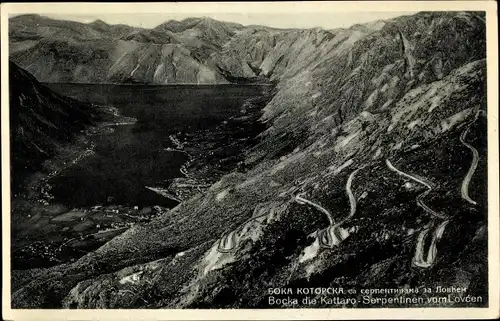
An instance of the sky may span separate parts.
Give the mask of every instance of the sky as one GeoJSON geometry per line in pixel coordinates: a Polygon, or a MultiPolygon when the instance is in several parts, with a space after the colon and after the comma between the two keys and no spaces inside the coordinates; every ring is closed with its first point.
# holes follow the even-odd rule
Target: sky
{"type": "Polygon", "coordinates": [[[108,14],[57,14],[43,13],[42,15],[57,19],[71,20],[86,23],[99,19],[111,24],[124,24],[147,28],[151,28],[171,19],[180,20],[190,17],[208,17],[219,20],[239,23],[245,25],[262,25],[280,28],[309,28],[320,27],[326,29],[343,28],[351,26],[355,24],[388,19],[399,16],[411,14],[416,12],[405,12],[399,11],[395,12],[387,11],[361,12],[330,12],[307,12],[299,13],[293,12],[277,14],[263,13],[232,13],[228,12],[220,13],[201,12],[181,13],[140,13],[128,14],[124,13],[108,14]]]}

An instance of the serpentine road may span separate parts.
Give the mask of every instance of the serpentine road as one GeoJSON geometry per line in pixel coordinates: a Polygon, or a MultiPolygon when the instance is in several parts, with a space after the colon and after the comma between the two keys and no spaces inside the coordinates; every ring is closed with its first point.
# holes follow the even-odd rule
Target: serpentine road
{"type": "Polygon", "coordinates": [[[428,183],[423,180],[416,177],[412,175],[405,173],[402,171],[393,166],[391,162],[387,159],[386,158],[386,163],[389,169],[393,171],[394,171],[400,175],[408,178],[414,181],[427,187],[427,190],[421,194],[416,198],[417,204],[419,206],[425,210],[425,211],[438,218],[442,219],[446,219],[447,217],[445,214],[441,213],[435,211],[429,207],[423,202],[423,198],[425,198],[432,190],[432,186],[428,183]]]}
{"type": "Polygon", "coordinates": [[[346,192],[349,198],[350,204],[350,212],[349,216],[344,219],[341,223],[342,223],[354,216],[354,215],[356,211],[356,205],[357,205],[355,196],[353,194],[351,189],[352,187],[352,182],[354,178],[354,177],[358,171],[365,167],[365,166],[362,167],[357,169],[352,172],[349,177],[346,184],[346,192]]]}
{"type": "Polygon", "coordinates": [[[230,253],[234,252],[237,248],[239,241],[241,231],[245,228],[245,226],[253,221],[259,221],[259,223],[263,223],[259,220],[270,214],[266,212],[266,213],[258,216],[249,218],[238,227],[234,230],[221,237],[218,244],[217,251],[221,253],[230,253]]]}
{"type": "Polygon", "coordinates": [[[474,120],[468,125],[466,127],[460,136],[460,142],[465,146],[472,151],[473,157],[471,165],[466,175],[463,180],[461,188],[461,197],[468,202],[474,205],[477,205],[477,202],[471,199],[469,195],[469,184],[471,179],[474,174],[478,164],[479,158],[479,154],[476,148],[466,142],[466,136],[470,128],[478,118],[480,111],[478,111],[474,120]]]}
{"type": "Polygon", "coordinates": [[[217,251],[221,253],[230,253],[234,252],[237,246],[238,241],[237,234],[237,230],[235,230],[230,232],[221,238],[218,245],[217,251]]]}
{"type": "Polygon", "coordinates": [[[414,266],[421,268],[428,268],[432,266],[435,262],[437,255],[437,244],[439,240],[440,240],[449,221],[450,220],[444,220],[434,231],[429,248],[427,255],[427,257],[424,257],[424,245],[426,237],[428,234],[430,229],[430,225],[426,226],[423,231],[421,231],[419,235],[414,257],[412,262],[414,266]]]}
{"type": "Polygon", "coordinates": [[[322,212],[326,215],[330,223],[330,225],[333,225],[334,223],[333,218],[330,212],[326,209],[320,205],[304,198],[301,196],[306,193],[301,193],[296,195],[295,200],[300,204],[308,204],[316,208],[322,212]]]}
{"type": "MultiPolygon", "coordinates": [[[[434,264],[437,256],[437,244],[444,234],[445,229],[449,222],[449,219],[444,219],[434,230],[427,254],[427,256],[424,255],[424,244],[431,228],[431,224],[426,225],[419,235],[414,257],[412,263],[415,266],[421,268],[429,268],[434,264]]],[[[474,120],[469,124],[466,127],[460,136],[460,142],[470,150],[472,151],[473,157],[471,165],[467,173],[462,182],[461,191],[462,198],[473,205],[478,205],[475,201],[471,199],[468,193],[469,189],[469,183],[477,168],[479,157],[479,152],[473,146],[466,142],[466,137],[469,129],[477,120],[480,114],[486,115],[486,112],[482,110],[478,110],[474,120]]],[[[422,193],[417,199],[418,204],[428,212],[440,218],[446,218],[432,210],[423,203],[421,199],[431,191],[431,185],[415,177],[397,170],[390,162],[389,160],[386,160],[388,167],[393,170],[404,176],[412,179],[426,186],[428,189],[426,193],[422,193]]]]}
{"type": "Polygon", "coordinates": [[[296,195],[295,200],[300,204],[308,204],[316,208],[322,212],[326,214],[330,224],[325,230],[321,230],[317,232],[317,236],[320,246],[323,247],[331,248],[333,245],[338,244],[342,237],[334,223],[332,216],[330,212],[320,205],[304,198],[301,196],[305,193],[301,193],[296,195]]]}
{"type": "Polygon", "coordinates": [[[330,212],[323,207],[318,204],[306,199],[301,196],[305,193],[296,194],[295,200],[300,204],[307,204],[311,205],[327,215],[330,225],[325,229],[318,231],[317,235],[320,246],[327,248],[332,248],[336,245],[340,243],[345,237],[341,232],[340,225],[342,224],[352,217],[353,217],[356,211],[356,199],[353,193],[351,188],[354,177],[359,170],[365,167],[364,166],[353,171],[348,178],[346,185],[346,192],[348,196],[350,204],[350,211],[349,215],[338,223],[334,224],[333,218],[330,212]]]}
{"type": "Polygon", "coordinates": [[[423,198],[427,196],[432,190],[432,186],[424,180],[409,174],[405,173],[393,166],[391,162],[386,158],[386,163],[389,169],[399,174],[427,187],[427,190],[419,195],[416,199],[418,205],[433,216],[443,220],[433,232],[426,258],[424,254],[424,248],[425,240],[430,232],[431,224],[426,225],[422,231],[419,234],[414,257],[412,263],[415,266],[421,268],[428,268],[433,265],[437,256],[437,242],[440,240],[449,221],[446,215],[435,211],[429,207],[423,202],[423,198]]]}

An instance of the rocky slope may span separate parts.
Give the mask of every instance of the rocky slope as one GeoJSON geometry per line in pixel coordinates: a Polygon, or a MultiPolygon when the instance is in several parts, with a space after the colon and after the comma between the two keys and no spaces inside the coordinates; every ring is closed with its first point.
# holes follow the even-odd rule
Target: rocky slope
{"type": "Polygon", "coordinates": [[[357,301],[338,304],[319,301],[317,307],[372,306],[363,300],[362,289],[399,288],[420,290],[418,297],[426,297],[425,288],[439,285],[469,288],[467,292],[455,294],[458,299],[445,303],[451,306],[471,305],[462,301],[467,295],[481,298],[478,307],[487,304],[487,235],[486,92],[485,32],[484,15],[474,12],[423,13],[365,26],[357,26],[344,30],[277,30],[255,27],[238,30],[210,58],[219,69],[241,78],[263,75],[277,83],[275,98],[264,108],[262,120],[268,127],[257,146],[247,154],[245,168],[225,176],[205,193],[196,195],[149,223],[132,227],[97,250],[72,263],[44,269],[13,272],[13,307],[121,308],[202,307],[279,307],[269,305],[268,288],[339,287],[357,289],[357,301]]]}

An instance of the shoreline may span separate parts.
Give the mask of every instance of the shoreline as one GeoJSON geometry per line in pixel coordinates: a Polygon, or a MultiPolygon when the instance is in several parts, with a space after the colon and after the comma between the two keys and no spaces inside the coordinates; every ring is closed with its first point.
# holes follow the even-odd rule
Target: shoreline
{"type": "Polygon", "coordinates": [[[48,181],[94,153],[96,147],[92,141],[94,135],[106,135],[114,131],[114,127],[137,124],[137,119],[120,115],[118,108],[93,105],[105,111],[104,119],[82,131],[55,157],[47,161],[41,171],[32,176],[32,186],[29,197],[20,197],[12,201],[16,208],[13,212],[17,219],[12,247],[16,266],[48,267],[69,262],[93,251],[115,237],[115,233],[99,233],[108,229],[119,231],[119,234],[136,224],[149,221],[197,194],[206,192],[221,176],[237,169],[237,160],[244,156],[245,152],[255,139],[253,131],[254,123],[258,120],[262,106],[254,101],[264,101],[265,94],[248,99],[242,106],[241,114],[231,117],[212,128],[195,132],[175,132],[168,136],[172,145],[163,150],[187,154],[187,160],[180,166],[178,176],[168,181],[142,187],[176,203],[167,207],[107,204],[74,208],[56,203],[50,193],[51,188],[48,181]],[[234,135],[248,135],[247,139],[224,143],[234,135]],[[98,239],[91,239],[97,235],[104,235],[98,239]],[[228,148],[233,151],[226,155],[228,148]],[[18,207],[17,200],[21,201],[18,207]]]}
{"type": "MultiPolygon", "coordinates": [[[[11,250],[18,255],[12,258],[17,260],[20,252],[22,257],[29,253],[29,249],[37,244],[45,244],[47,253],[46,255],[33,251],[34,256],[28,255],[29,260],[41,261],[49,260],[45,263],[41,263],[43,267],[49,266],[50,257],[54,258],[64,250],[71,251],[68,240],[72,238],[79,239],[78,235],[87,235],[83,232],[74,232],[72,237],[66,237],[66,233],[72,233],[70,229],[65,233],[63,228],[58,235],[62,240],[61,242],[55,241],[45,236],[47,226],[51,226],[53,217],[75,211],[90,212],[97,206],[91,206],[80,208],[74,208],[62,204],[50,203],[55,198],[50,194],[51,186],[48,181],[95,153],[95,144],[92,140],[92,136],[104,134],[115,126],[136,124],[137,119],[120,115],[115,108],[104,107],[91,104],[103,112],[102,119],[82,130],[70,141],[62,145],[54,157],[46,160],[42,163],[41,168],[26,178],[22,188],[11,196],[11,209],[12,231],[11,250]],[[39,229],[34,227],[42,223],[39,229]],[[26,233],[32,231],[34,233],[26,233]],[[45,259],[38,258],[45,257],[45,259]]],[[[60,262],[60,258],[56,258],[59,264],[71,261],[72,255],[60,262]]],[[[102,207],[102,211],[106,211],[106,207],[102,207]]]]}
{"type": "Polygon", "coordinates": [[[124,125],[132,125],[137,123],[137,119],[120,115],[115,108],[107,108],[107,112],[111,112],[110,114],[115,118],[114,121],[104,120],[96,124],[85,129],[71,141],[64,145],[56,156],[45,161],[42,166],[41,170],[34,172],[28,180],[26,190],[26,200],[31,201],[38,196],[44,196],[35,201],[48,206],[48,200],[54,199],[47,191],[48,181],[55,177],[64,171],[78,163],[86,157],[94,154],[96,145],[90,138],[95,135],[99,135],[105,133],[106,128],[124,125]],[[51,171],[47,174],[44,174],[43,171],[51,171]]]}

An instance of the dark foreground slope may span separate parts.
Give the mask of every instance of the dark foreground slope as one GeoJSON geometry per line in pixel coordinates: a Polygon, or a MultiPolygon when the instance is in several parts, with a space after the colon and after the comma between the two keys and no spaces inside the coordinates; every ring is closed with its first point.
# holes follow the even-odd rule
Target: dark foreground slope
{"type": "Polygon", "coordinates": [[[39,83],[32,75],[10,61],[9,67],[10,111],[11,153],[12,157],[11,162],[12,178],[15,191],[21,180],[39,169],[43,161],[52,158],[61,150],[62,146],[71,141],[77,133],[93,123],[102,116],[100,112],[89,104],[82,103],[76,100],[58,95],[39,83]]]}
{"type": "MultiPolygon", "coordinates": [[[[268,48],[264,60],[259,54],[231,59],[221,57],[219,63],[228,66],[248,66],[278,82],[276,95],[264,109],[263,119],[268,126],[259,143],[247,156],[247,169],[224,176],[205,193],[196,195],[147,224],[137,225],[76,262],[46,269],[13,271],[12,295],[14,307],[120,308],[271,307],[268,288],[339,287],[356,289],[355,301],[336,303],[318,300],[316,307],[380,306],[370,300],[387,295],[363,295],[362,289],[403,289],[392,297],[412,298],[412,293],[404,289],[416,289],[419,298],[428,296],[424,289],[439,286],[468,288],[466,293],[455,293],[451,301],[439,302],[439,306],[483,306],[487,304],[487,190],[485,25],[482,13],[423,13],[391,20],[372,28],[354,27],[332,36],[323,30],[292,31],[310,36],[303,38],[282,34],[283,39],[248,36],[247,41],[233,37],[234,45],[268,48]],[[466,301],[467,296],[478,298],[475,302],[466,301]]],[[[413,306],[434,306],[431,300],[413,306]]]]}

